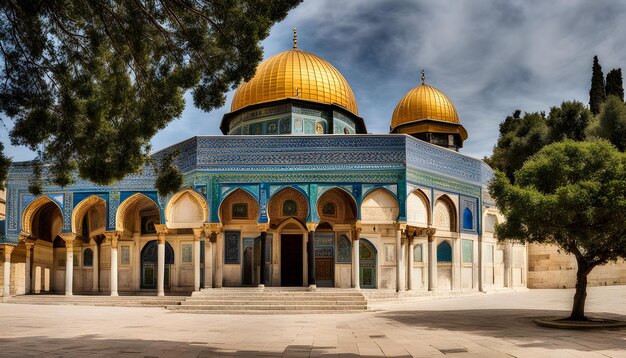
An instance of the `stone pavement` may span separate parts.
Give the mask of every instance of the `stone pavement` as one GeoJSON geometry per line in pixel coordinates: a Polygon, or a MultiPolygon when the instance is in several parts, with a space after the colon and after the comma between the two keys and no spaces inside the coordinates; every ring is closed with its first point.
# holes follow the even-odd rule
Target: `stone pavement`
{"type": "MultiPolygon", "coordinates": [[[[58,306],[0,304],[0,357],[36,356],[55,357],[173,357],[177,358],[238,356],[315,357],[384,356],[395,357],[432,357],[445,355],[455,357],[626,357],[626,330],[576,331],[556,330],[539,327],[532,323],[532,317],[566,315],[573,296],[573,290],[530,290],[453,298],[429,297],[410,303],[377,305],[379,311],[353,314],[305,315],[222,315],[174,313],[158,308],[58,306]]],[[[587,309],[594,315],[626,320],[626,286],[593,288],[589,289],[587,309]]]]}

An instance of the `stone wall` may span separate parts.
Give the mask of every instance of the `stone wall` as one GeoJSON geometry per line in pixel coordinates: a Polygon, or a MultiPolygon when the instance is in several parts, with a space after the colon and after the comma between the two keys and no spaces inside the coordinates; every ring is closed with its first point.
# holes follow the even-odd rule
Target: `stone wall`
{"type": "MultiPolygon", "coordinates": [[[[530,244],[528,251],[529,269],[528,276],[528,288],[574,288],[576,283],[576,274],[577,264],[574,256],[558,251],[557,247],[553,245],[546,245],[530,244]]],[[[589,286],[623,285],[626,284],[626,261],[620,260],[620,261],[597,267],[588,275],[588,282],[589,286]]]]}

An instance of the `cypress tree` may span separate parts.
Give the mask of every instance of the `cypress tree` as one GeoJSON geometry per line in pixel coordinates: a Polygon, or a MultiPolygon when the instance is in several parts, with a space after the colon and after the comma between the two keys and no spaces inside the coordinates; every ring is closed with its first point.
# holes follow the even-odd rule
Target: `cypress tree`
{"type": "Polygon", "coordinates": [[[613,95],[619,98],[623,103],[624,99],[624,92],[622,75],[621,68],[616,68],[618,69],[613,69],[607,74],[606,79],[606,84],[605,88],[606,96],[613,95]]]}
{"type": "Polygon", "coordinates": [[[600,111],[600,106],[604,101],[606,97],[604,80],[604,76],[600,65],[597,56],[594,56],[593,62],[591,83],[591,87],[589,92],[590,96],[590,101],[589,103],[591,112],[596,116],[600,111]]]}

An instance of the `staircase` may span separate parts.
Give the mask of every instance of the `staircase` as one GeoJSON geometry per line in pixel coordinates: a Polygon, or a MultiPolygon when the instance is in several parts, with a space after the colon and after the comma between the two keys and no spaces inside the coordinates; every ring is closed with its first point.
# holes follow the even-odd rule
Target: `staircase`
{"type": "Polygon", "coordinates": [[[39,295],[24,295],[11,297],[5,300],[6,303],[21,304],[50,305],[70,305],[93,306],[108,306],[131,307],[169,307],[179,305],[188,296],[164,296],[160,297],[154,296],[119,296],[89,295],[78,295],[70,296],[51,294],[43,294],[39,295]]]}
{"type": "Polygon", "coordinates": [[[170,310],[187,313],[226,313],[230,314],[237,313],[243,314],[302,313],[348,313],[363,312],[367,310],[367,301],[361,292],[353,289],[319,288],[313,291],[303,288],[265,287],[267,288],[230,288],[204,289],[198,292],[194,292],[191,297],[188,297],[178,305],[173,305],[166,307],[170,310]]]}

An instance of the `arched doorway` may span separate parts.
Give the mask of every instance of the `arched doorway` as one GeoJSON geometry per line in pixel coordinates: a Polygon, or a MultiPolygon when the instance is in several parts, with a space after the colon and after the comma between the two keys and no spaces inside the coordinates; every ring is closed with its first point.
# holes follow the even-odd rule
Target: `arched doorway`
{"type": "Polygon", "coordinates": [[[365,288],[377,288],[377,282],[376,273],[377,271],[376,261],[377,255],[377,251],[374,245],[368,239],[359,239],[359,275],[360,287],[365,288]]]}
{"type": "MultiPolygon", "coordinates": [[[[157,240],[152,240],[145,245],[141,252],[141,288],[146,289],[157,289],[157,275],[158,253],[158,244],[157,240]]],[[[170,287],[170,265],[174,265],[174,251],[170,244],[166,241],[165,246],[165,260],[164,283],[164,287],[170,287]]]]}
{"type": "Polygon", "coordinates": [[[315,232],[315,279],[318,287],[335,287],[335,234],[331,225],[325,222],[320,224],[315,232]]]}
{"type": "Polygon", "coordinates": [[[270,228],[274,230],[279,236],[277,244],[280,255],[280,282],[281,286],[303,286],[308,276],[305,275],[307,263],[306,258],[306,251],[305,247],[307,239],[307,230],[305,225],[309,212],[308,200],[301,191],[291,187],[286,187],[272,195],[268,204],[268,214],[270,221],[270,228]]]}

